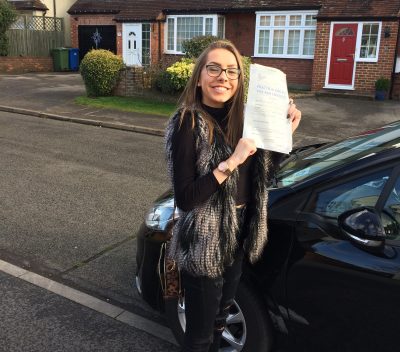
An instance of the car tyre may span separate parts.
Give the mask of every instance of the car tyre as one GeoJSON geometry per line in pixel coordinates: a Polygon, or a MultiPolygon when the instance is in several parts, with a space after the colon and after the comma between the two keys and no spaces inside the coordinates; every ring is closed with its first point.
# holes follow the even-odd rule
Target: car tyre
{"type": "MultiPolygon", "coordinates": [[[[244,317],[238,323],[236,318],[233,324],[229,324],[229,317],[227,327],[232,334],[240,344],[238,348],[233,347],[233,343],[228,343],[226,337],[230,337],[224,332],[224,338],[221,345],[220,352],[268,352],[272,350],[273,342],[273,332],[272,323],[266,307],[263,302],[252,287],[241,281],[239,285],[234,304],[232,307],[231,316],[235,315],[244,317]]],[[[170,327],[178,343],[182,345],[183,341],[185,321],[184,314],[184,301],[179,303],[177,299],[172,299],[165,302],[165,314],[170,327]]]]}

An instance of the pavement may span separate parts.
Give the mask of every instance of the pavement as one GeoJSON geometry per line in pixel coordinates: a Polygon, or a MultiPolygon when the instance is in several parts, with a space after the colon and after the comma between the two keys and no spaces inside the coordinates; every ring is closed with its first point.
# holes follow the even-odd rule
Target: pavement
{"type": "MultiPolygon", "coordinates": [[[[86,94],[80,73],[45,73],[37,74],[32,73],[20,75],[1,75],[0,80],[0,111],[14,112],[44,118],[48,118],[123,130],[162,136],[167,122],[167,117],[89,107],[75,104],[73,99],[86,94]]],[[[360,100],[353,98],[343,98],[324,96],[315,96],[311,94],[295,94],[295,101],[298,107],[302,112],[302,122],[294,138],[294,145],[305,145],[313,143],[326,142],[342,138],[395,121],[400,119],[400,101],[386,101],[360,100]]]]}
{"type": "MultiPolygon", "coordinates": [[[[172,335],[164,326],[103,301],[34,273],[0,260],[0,288],[2,295],[0,306],[2,317],[0,324],[0,351],[174,351],[178,350],[172,335]]],[[[0,110],[40,118],[46,118],[136,132],[163,137],[167,117],[124,112],[108,109],[99,109],[75,104],[73,99],[86,94],[80,74],[74,73],[47,73],[42,74],[0,75],[0,110]]],[[[303,116],[301,125],[295,135],[294,144],[299,145],[331,141],[377,127],[400,119],[400,101],[387,101],[381,102],[344,98],[317,96],[311,94],[301,95],[297,94],[295,101],[303,116]]]]}
{"type": "Polygon", "coordinates": [[[0,320],[0,352],[68,352],[99,351],[172,352],[179,351],[176,343],[169,329],[111,304],[32,272],[0,260],[0,288],[1,292],[0,309],[2,316],[0,320]]]}

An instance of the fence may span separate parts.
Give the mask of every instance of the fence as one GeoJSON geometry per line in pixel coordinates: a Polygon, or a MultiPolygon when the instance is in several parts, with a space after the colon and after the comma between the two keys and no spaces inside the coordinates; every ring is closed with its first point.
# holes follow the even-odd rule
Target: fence
{"type": "Polygon", "coordinates": [[[9,42],[9,56],[49,56],[51,49],[64,46],[65,42],[64,31],[64,24],[62,18],[55,18],[40,16],[19,16],[16,22],[11,27],[8,32],[9,42]]]}

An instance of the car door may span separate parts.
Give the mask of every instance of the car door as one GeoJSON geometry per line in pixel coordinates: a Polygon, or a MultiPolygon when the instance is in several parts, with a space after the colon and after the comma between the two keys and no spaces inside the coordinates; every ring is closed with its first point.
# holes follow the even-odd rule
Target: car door
{"type": "Polygon", "coordinates": [[[340,352],[375,351],[383,352],[399,350],[398,335],[400,331],[400,189],[399,167],[394,165],[363,174],[358,173],[350,178],[318,187],[313,193],[304,209],[299,216],[299,221],[291,255],[292,260],[289,264],[286,283],[287,297],[287,313],[290,319],[292,351],[336,351],[340,352]],[[354,243],[338,229],[337,217],[343,212],[361,206],[374,207],[381,215],[386,235],[385,246],[378,254],[354,243]]]}

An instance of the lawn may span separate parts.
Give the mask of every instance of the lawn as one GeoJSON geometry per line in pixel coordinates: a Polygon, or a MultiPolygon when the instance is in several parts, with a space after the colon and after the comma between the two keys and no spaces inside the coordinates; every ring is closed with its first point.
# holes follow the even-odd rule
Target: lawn
{"type": "Polygon", "coordinates": [[[86,105],[98,108],[106,108],[115,109],[123,111],[135,112],[148,114],[165,116],[169,117],[174,112],[176,108],[176,104],[165,102],[160,102],[158,101],[140,97],[114,97],[116,96],[104,97],[91,98],[84,96],[80,96],[75,99],[76,104],[86,105]]]}

